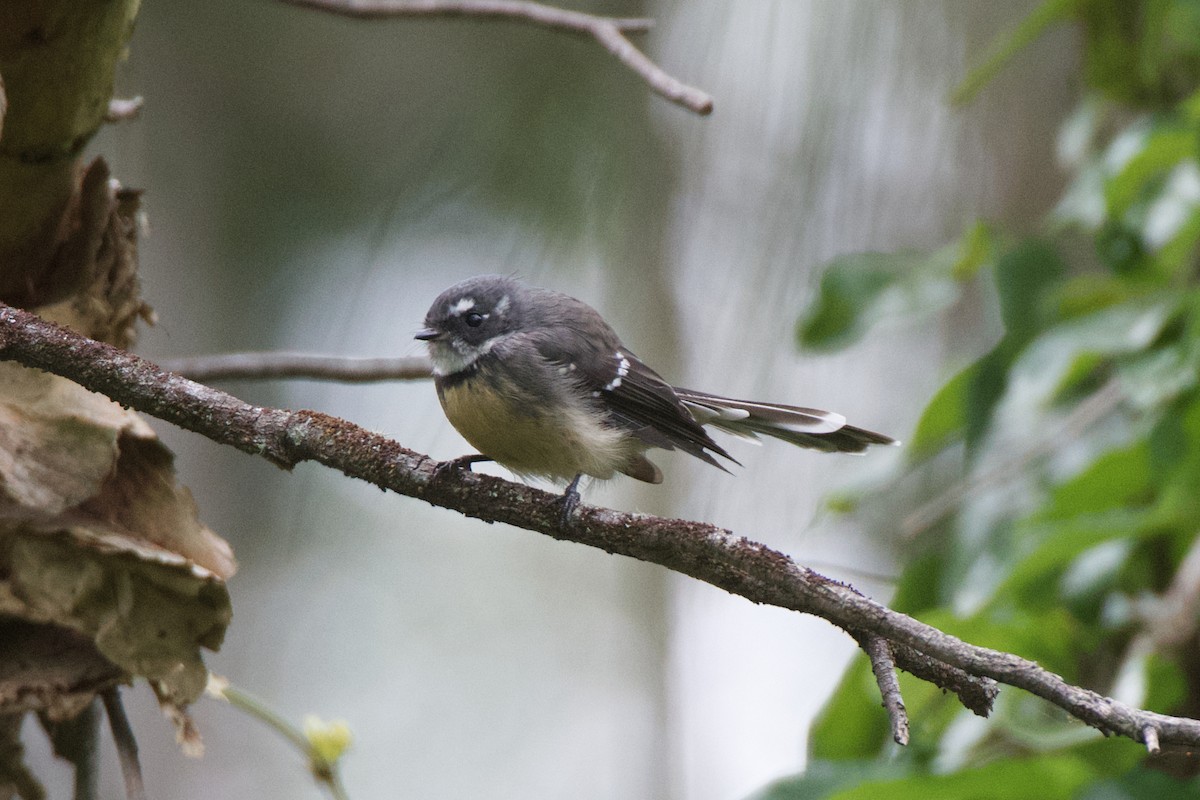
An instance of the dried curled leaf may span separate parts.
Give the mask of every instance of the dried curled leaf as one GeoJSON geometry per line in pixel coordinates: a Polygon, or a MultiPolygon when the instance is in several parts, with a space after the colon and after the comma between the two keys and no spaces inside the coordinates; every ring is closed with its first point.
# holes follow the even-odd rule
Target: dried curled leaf
{"type": "MultiPolygon", "coordinates": [[[[192,495],[176,481],[172,456],[140,416],[67,380],[9,363],[0,364],[0,715],[38,709],[51,718],[66,719],[78,713],[98,691],[132,677],[147,677],[170,717],[187,720],[183,708],[201,694],[208,676],[199,651],[219,647],[232,613],[224,582],[237,569],[230,547],[199,521],[192,495]]],[[[28,282],[25,300],[45,318],[124,348],[132,344],[137,320],[153,316],[140,296],[137,278],[138,193],[119,187],[99,158],[80,172],[76,191],[63,220],[54,256],[37,281],[28,282]]]]}
{"type": "Polygon", "coordinates": [[[237,568],[227,544],[199,522],[191,495],[176,483],[171,455],[139,416],[68,381],[8,363],[0,367],[0,577],[0,613],[81,633],[93,640],[97,651],[127,674],[152,678],[166,700],[188,704],[203,690],[206,674],[198,649],[218,647],[232,613],[224,581],[237,568]]]}
{"type": "Polygon", "coordinates": [[[15,522],[28,529],[51,532],[71,528],[85,530],[99,541],[108,536],[117,550],[143,549],[183,557],[225,580],[237,569],[229,545],[200,523],[191,494],[176,483],[171,455],[140,416],[67,380],[12,364],[0,364],[0,526],[15,522]]]}

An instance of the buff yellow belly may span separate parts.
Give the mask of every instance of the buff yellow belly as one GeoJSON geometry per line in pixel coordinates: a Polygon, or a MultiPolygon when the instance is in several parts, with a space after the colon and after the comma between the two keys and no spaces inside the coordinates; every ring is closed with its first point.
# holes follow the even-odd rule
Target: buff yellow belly
{"type": "Polygon", "coordinates": [[[581,409],[572,408],[553,416],[535,414],[513,402],[503,393],[489,389],[484,380],[475,377],[437,390],[439,398],[448,419],[465,439],[480,452],[518,474],[568,480],[581,473],[604,479],[610,478],[639,456],[642,449],[632,438],[617,430],[601,425],[581,409]]]}

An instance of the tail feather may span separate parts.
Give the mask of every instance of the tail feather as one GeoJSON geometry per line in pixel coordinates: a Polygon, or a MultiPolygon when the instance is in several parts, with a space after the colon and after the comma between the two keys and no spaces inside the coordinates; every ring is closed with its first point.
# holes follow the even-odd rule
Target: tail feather
{"type": "Polygon", "coordinates": [[[860,453],[873,445],[890,445],[898,443],[891,437],[849,425],[843,415],[816,409],[732,399],[686,389],[676,389],[677,394],[700,424],[712,426],[744,439],[757,440],[760,435],[770,436],[803,447],[828,452],[860,453]]]}

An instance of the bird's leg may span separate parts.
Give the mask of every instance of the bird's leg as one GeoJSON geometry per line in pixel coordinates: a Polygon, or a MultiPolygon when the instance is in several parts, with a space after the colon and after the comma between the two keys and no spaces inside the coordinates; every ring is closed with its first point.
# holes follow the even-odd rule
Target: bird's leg
{"type": "Polygon", "coordinates": [[[463,470],[470,471],[470,466],[475,463],[492,461],[492,458],[482,454],[470,454],[440,462],[436,465],[433,477],[435,481],[453,472],[457,472],[463,470]]]}
{"type": "Polygon", "coordinates": [[[569,484],[561,497],[560,524],[564,528],[569,527],[572,517],[580,502],[580,495],[577,488],[583,476],[583,473],[578,473],[569,484]]]}

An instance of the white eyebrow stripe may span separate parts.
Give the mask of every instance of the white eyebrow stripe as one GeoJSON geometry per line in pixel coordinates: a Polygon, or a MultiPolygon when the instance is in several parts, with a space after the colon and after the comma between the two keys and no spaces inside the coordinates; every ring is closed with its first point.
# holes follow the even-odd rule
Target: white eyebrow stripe
{"type": "Polygon", "coordinates": [[[497,303],[494,310],[497,314],[502,315],[508,310],[511,305],[511,298],[509,295],[505,294],[497,303]]]}
{"type": "Polygon", "coordinates": [[[476,303],[475,299],[471,297],[463,297],[454,304],[450,306],[448,310],[451,315],[460,315],[475,307],[476,303]]]}

